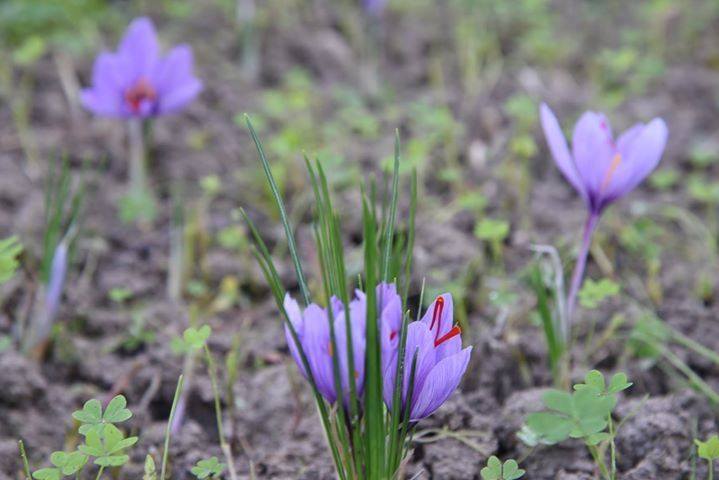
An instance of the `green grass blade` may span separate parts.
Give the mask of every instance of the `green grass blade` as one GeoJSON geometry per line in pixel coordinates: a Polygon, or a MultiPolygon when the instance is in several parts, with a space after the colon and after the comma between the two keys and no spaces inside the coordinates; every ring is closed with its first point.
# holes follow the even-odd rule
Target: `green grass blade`
{"type": "Polygon", "coordinates": [[[561,380],[560,364],[563,353],[563,345],[561,340],[555,327],[555,322],[549,304],[545,283],[542,278],[541,270],[537,263],[531,269],[529,273],[529,281],[530,285],[534,291],[537,299],[537,310],[541,319],[542,323],[548,350],[550,362],[550,367],[556,384],[560,384],[561,380]]]}
{"type": "Polygon", "coordinates": [[[384,228],[383,252],[381,264],[381,281],[389,281],[390,264],[392,248],[392,244],[398,199],[399,172],[400,156],[400,146],[399,131],[396,129],[395,136],[394,163],[392,182],[391,200],[389,205],[388,214],[384,228]]]}
{"type": "Polygon", "coordinates": [[[304,276],[295,241],[294,236],[284,204],[261,143],[251,123],[249,116],[245,114],[246,123],[256,147],[272,194],[279,211],[281,220],[284,228],[290,254],[292,259],[301,293],[306,306],[311,303],[311,298],[308,286],[304,276]]]}
{"type": "Polygon", "coordinates": [[[407,235],[406,254],[404,264],[405,268],[403,282],[404,280],[404,287],[402,299],[402,305],[406,306],[411,282],[411,270],[413,258],[413,253],[415,237],[415,222],[417,205],[418,187],[417,172],[414,168],[412,174],[411,186],[410,203],[409,218],[407,230],[407,235]]]}

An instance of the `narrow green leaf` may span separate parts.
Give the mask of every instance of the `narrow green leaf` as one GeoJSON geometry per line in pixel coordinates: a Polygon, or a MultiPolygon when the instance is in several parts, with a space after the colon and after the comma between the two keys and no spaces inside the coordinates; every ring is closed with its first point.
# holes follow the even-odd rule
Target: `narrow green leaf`
{"type": "Polygon", "coordinates": [[[263,148],[258,138],[248,115],[245,115],[246,123],[256,147],[269,185],[277,207],[279,211],[281,220],[284,228],[290,254],[293,262],[301,292],[306,306],[311,303],[310,293],[304,276],[295,241],[294,236],[284,204],[267,159],[263,148]]]}
{"type": "Polygon", "coordinates": [[[371,479],[381,479],[384,466],[383,456],[385,447],[384,438],[382,381],[380,354],[380,342],[377,321],[377,300],[376,295],[377,275],[375,270],[377,263],[376,225],[371,221],[371,215],[366,201],[363,197],[364,248],[365,254],[366,329],[365,403],[367,459],[367,477],[371,479]]]}

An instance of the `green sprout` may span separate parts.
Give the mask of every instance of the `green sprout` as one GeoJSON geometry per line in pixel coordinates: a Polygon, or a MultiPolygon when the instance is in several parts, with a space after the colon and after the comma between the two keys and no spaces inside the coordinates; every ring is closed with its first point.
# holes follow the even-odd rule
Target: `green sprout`
{"type": "Polygon", "coordinates": [[[108,297],[114,302],[119,304],[123,304],[133,296],[132,292],[130,289],[123,287],[117,287],[111,289],[108,294],[108,297]]]}
{"type": "Polygon", "coordinates": [[[617,295],[620,291],[620,285],[612,280],[604,278],[596,282],[590,279],[586,279],[579,293],[579,299],[580,303],[584,308],[591,309],[595,309],[606,299],[617,295]]]}
{"type": "Polygon", "coordinates": [[[507,221],[501,220],[497,220],[489,218],[485,218],[476,225],[474,232],[476,237],[481,240],[488,242],[490,246],[493,258],[498,262],[502,256],[502,242],[508,237],[510,230],[510,225],[507,221]]]}
{"type": "Polygon", "coordinates": [[[201,480],[208,478],[218,478],[225,468],[224,464],[220,463],[216,456],[211,457],[211,458],[198,461],[196,465],[191,468],[191,473],[197,478],[201,480]]]}
{"type": "Polygon", "coordinates": [[[495,456],[491,456],[487,462],[487,466],[483,467],[480,473],[483,480],[515,480],[520,478],[524,475],[525,470],[519,468],[517,461],[510,459],[502,463],[499,458],[495,456]]]}
{"type": "Polygon", "coordinates": [[[17,258],[23,251],[23,247],[15,236],[12,236],[0,241],[0,284],[5,283],[13,277],[19,265],[17,258]]]}
{"type": "Polygon", "coordinates": [[[649,177],[649,182],[652,187],[658,190],[663,191],[669,190],[677,184],[680,179],[680,173],[676,169],[666,168],[655,172],[649,177]]]}
{"type": "Polygon", "coordinates": [[[695,443],[697,447],[697,455],[702,458],[708,461],[708,473],[707,480],[713,480],[713,464],[715,460],[719,459],[719,436],[713,435],[708,440],[703,442],[698,439],[695,439],[695,443]]]}
{"type": "Polygon", "coordinates": [[[157,480],[157,471],[155,462],[152,456],[148,454],[146,457],[144,465],[143,478],[142,480],[157,480]]]}
{"type": "Polygon", "coordinates": [[[221,247],[228,250],[240,252],[247,249],[248,245],[246,234],[244,229],[238,225],[231,225],[219,231],[217,238],[217,240],[221,247]]]}

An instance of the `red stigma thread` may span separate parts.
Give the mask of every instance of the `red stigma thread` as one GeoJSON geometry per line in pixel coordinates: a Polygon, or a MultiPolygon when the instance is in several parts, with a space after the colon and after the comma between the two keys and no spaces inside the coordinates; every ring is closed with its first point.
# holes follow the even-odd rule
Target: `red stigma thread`
{"type": "Polygon", "coordinates": [[[157,97],[156,91],[146,78],[141,77],[135,84],[125,92],[124,98],[133,113],[138,113],[143,101],[147,100],[150,101],[154,101],[157,97]]]}
{"type": "Polygon", "coordinates": [[[397,331],[393,331],[390,333],[390,337],[389,338],[391,342],[395,337],[396,339],[396,337],[398,333],[397,331]]]}
{"type": "Polygon", "coordinates": [[[461,334],[461,328],[457,325],[455,325],[448,333],[444,335],[440,338],[435,340],[434,344],[435,348],[454,337],[460,334],[461,334]]]}
{"type": "Polygon", "coordinates": [[[436,298],[433,312],[432,321],[430,327],[430,332],[434,327],[436,322],[438,325],[438,332],[439,330],[439,325],[440,321],[439,320],[442,314],[444,306],[444,297],[440,296],[436,298]]]}

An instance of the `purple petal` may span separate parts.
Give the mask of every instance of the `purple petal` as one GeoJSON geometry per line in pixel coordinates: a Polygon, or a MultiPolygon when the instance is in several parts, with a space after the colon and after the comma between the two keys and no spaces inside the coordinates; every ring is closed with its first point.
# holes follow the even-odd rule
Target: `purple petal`
{"type": "Polygon", "coordinates": [[[349,367],[349,358],[347,346],[347,334],[345,317],[343,311],[335,320],[335,335],[339,360],[340,374],[342,382],[343,396],[346,403],[349,401],[350,385],[350,379],[354,380],[356,391],[358,396],[362,394],[364,382],[365,340],[366,308],[366,304],[364,300],[357,299],[350,302],[350,322],[352,341],[354,371],[350,376],[349,367]]]}
{"type": "Polygon", "coordinates": [[[126,58],[132,62],[130,67],[132,74],[136,79],[141,76],[149,77],[153,73],[159,54],[159,46],[155,29],[151,20],[146,17],[140,17],[132,21],[121,41],[118,48],[118,54],[126,58]]]}
{"type": "MultiPolygon", "coordinates": [[[[289,320],[293,326],[301,344],[303,335],[303,319],[301,310],[297,302],[287,293],[284,300],[284,308],[289,320]]],[[[289,349],[302,374],[307,378],[307,375],[302,362],[298,347],[295,342],[291,334],[289,327],[285,324],[284,326],[286,339],[289,349]]]]}
{"type": "Polygon", "coordinates": [[[575,165],[585,187],[591,207],[596,208],[602,185],[605,181],[606,173],[610,169],[615,153],[615,149],[609,125],[606,119],[603,115],[592,112],[585,112],[580,118],[575,127],[572,142],[572,148],[575,165]]]}
{"type": "Polygon", "coordinates": [[[656,118],[639,131],[633,131],[632,136],[623,142],[620,150],[621,162],[614,172],[605,192],[603,201],[605,205],[622,197],[632,190],[640,183],[655,169],[659,162],[666,145],[668,134],[667,126],[662,119],[656,118]]]}
{"type": "Polygon", "coordinates": [[[468,347],[454,355],[447,357],[436,364],[431,370],[427,376],[412,405],[411,416],[411,421],[417,421],[430,415],[444,403],[458,386],[467,367],[470,357],[472,347],[468,347]]]}
{"type": "MultiPolygon", "coordinates": [[[[404,365],[402,391],[402,400],[405,404],[409,391],[409,382],[411,375],[413,359],[416,351],[417,356],[414,381],[413,398],[416,398],[416,394],[421,388],[427,376],[436,362],[433,336],[426,325],[422,322],[413,322],[408,325],[404,365]]],[[[392,360],[388,364],[384,373],[384,383],[383,390],[384,398],[388,408],[392,408],[392,399],[395,383],[397,364],[397,357],[396,352],[392,360]]]]}
{"type": "Polygon", "coordinates": [[[638,136],[642,132],[645,127],[644,123],[637,123],[631,127],[621,134],[617,140],[616,145],[617,149],[620,153],[622,152],[626,152],[629,146],[638,136]]]}
{"type": "Polygon", "coordinates": [[[95,89],[83,89],[80,94],[80,101],[83,107],[95,114],[100,116],[115,117],[126,117],[121,109],[119,100],[110,95],[104,93],[95,89]]]}
{"type": "Polygon", "coordinates": [[[201,82],[197,79],[193,79],[172,90],[160,96],[158,114],[166,114],[173,113],[180,110],[197,97],[197,95],[201,92],[203,87],[201,82]]]}
{"type": "Polygon", "coordinates": [[[306,355],[318,389],[323,396],[331,403],[337,399],[332,366],[332,362],[329,326],[326,311],[315,304],[311,304],[305,309],[303,317],[304,321],[304,329],[302,341],[304,351],[306,355]]]}
{"type": "Polygon", "coordinates": [[[566,140],[556,117],[552,111],[546,104],[542,103],[540,110],[540,118],[543,130],[551,153],[557,166],[567,180],[580,194],[587,202],[587,194],[569,150],[566,140]]]}

